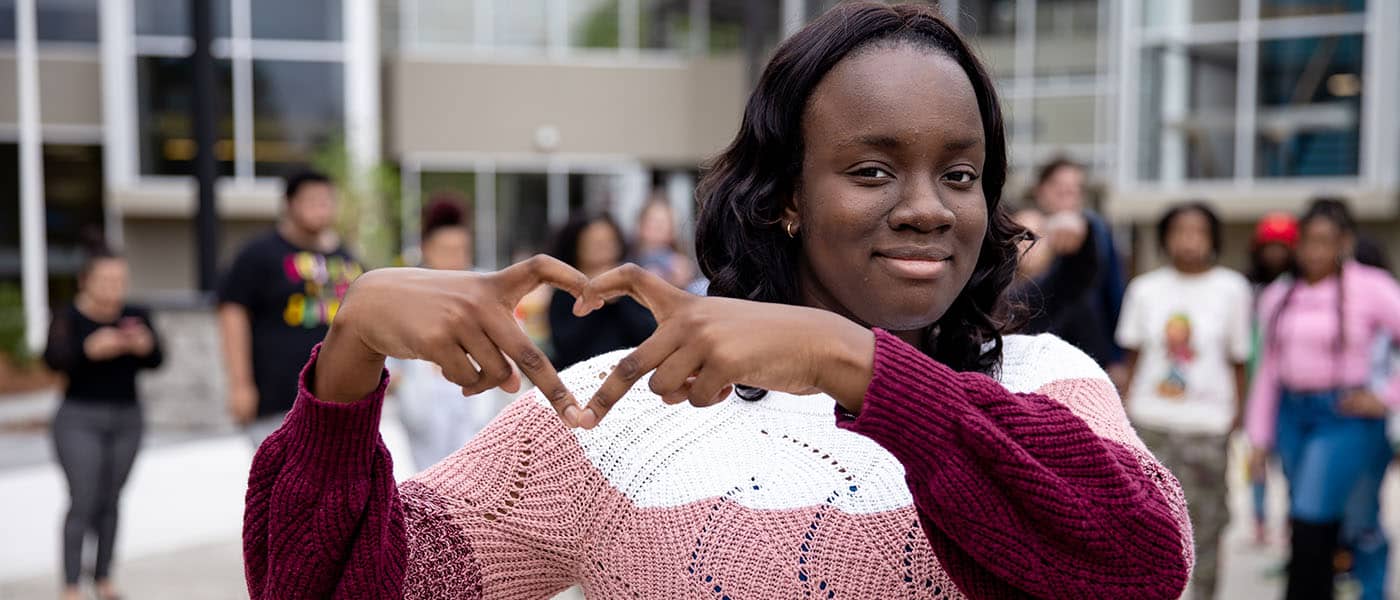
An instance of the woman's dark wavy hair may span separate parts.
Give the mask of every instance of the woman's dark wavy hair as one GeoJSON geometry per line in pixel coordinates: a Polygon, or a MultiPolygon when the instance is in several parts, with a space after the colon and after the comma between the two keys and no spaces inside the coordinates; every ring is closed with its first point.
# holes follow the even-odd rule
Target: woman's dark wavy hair
{"type": "Polygon", "coordinates": [[[702,272],[710,279],[709,295],[791,304],[800,303],[797,275],[802,241],[788,237],[780,224],[786,201],[798,185],[804,148],[802,121],[811,94],[826,74],[843,59],[872,46],[913,45],[949,56],[961,66],[975,91],[985,137],[985,162],[981,175],[988,213],[988,226],[974,274],[947,312],[926,331],[921,351],[957,370],[991,372],[1000,364],[1006,313],[1003,296],[1015,273],[1018,258],[1017,243],[1025,234],[1000,204],[1007,171],[1007,152],[1003,117],[993,80],[964,39],[930,5],[840,4],[785,41],[768,64],[746,106],[738,134],[728,148],[713,161],[698,187],[697,252],[702,272]]]}

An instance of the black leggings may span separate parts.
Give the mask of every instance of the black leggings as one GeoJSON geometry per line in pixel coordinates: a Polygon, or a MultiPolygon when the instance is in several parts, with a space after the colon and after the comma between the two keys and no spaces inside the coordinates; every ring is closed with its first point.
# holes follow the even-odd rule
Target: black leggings
{"type": "Polygon", "coordinates": [[[98,581],[108,578],[113,557],[118,519],[119,495],[134,462],[141,440],[143,427],[141,410],[138,404],[119,404],[65,400],[53,420],[53,437],[57,459],[67,479],[70,495],[70,506],[62,529],[65,583],[77,585],[82,569],[82,556],[85,537],[91,532],[97,536],[97,549],[94,576],[98,581]]]}

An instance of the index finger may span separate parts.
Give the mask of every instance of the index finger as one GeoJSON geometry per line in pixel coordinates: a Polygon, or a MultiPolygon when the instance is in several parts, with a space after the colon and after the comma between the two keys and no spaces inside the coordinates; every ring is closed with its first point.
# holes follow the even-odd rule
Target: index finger
{"type": "Polygon", "coordinates": [[[541,254],[512,265],[498,272],[498,276],[505,286],[507,299],[512,307],[525,295],[542,283],[547,284],[567,292],[576,297],[580,296],[589,278],[573,267],[555,258],[541,254]]]}
{"type": "Polygon", "coordinates": [[[539,348],[510,320],[495,320],[483,324],[483,329],[499,349],[513,360],[523,374],[538,387],[540,392],[554,408],[568,427],[577,427],[581,410],[574,396],[563,383],[553,365],[539,348]]]}
{"type": "Polygon", "coordinates": [[[660,277],[632,263],[627,263],[588,280],[575,306],[590,310],[598,308],[607,301],[625,295],[631,297],[651,311],[659,320],[666,317],[676,300],[690,295],[660,277]]]}

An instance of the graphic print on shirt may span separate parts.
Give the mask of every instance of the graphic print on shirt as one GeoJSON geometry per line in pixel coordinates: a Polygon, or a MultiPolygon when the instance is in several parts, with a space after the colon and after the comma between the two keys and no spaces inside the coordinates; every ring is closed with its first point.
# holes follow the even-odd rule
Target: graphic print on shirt
{"type": "Polygon", "coordinates": [[[1167,371],[1164,378],[1158,385],[1158,394],[1164,398],[1180,401],[1186,396],[1188,385],[1186,374],[1195,357],[1195,353],[1191,346],[1192,326],[1189,316],[1184,313],[1177,313],[1169,317],[1165,325],[1164,339],[1167,352],[1167,371]]]}
{"type": "Polygon", "coordinates": [[[326,256],[311,252],[302,251],[284,256],[283,261],[284,274],[293,285],[302,285],[302,291],[288,296],[283,312],[284,321],[290,326],[299,326],[310,329],[331,323],[351,282],[362,273],[361,267],[355,262],[339,256],[326,256]]]}

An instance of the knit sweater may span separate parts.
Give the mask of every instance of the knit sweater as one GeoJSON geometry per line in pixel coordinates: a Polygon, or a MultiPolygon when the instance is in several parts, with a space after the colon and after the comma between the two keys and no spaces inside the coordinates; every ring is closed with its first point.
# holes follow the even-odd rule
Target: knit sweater
{"type": "MultiPolygon", "coordinates": [[[[752,403],[735,397],[709,408],[664,405],[641,380],[593,431],[567,429],[537,392],[524,395],[460,451],[398,486],[392,478],[391,457],[376,432],[385,385],[355,404],[327,403],[311,395],[316,353],[312,354],[295,408],[255,455],[246,500],[244,547],[247,580],[252,598],[544,598],[577,583],[590,599],[635,598],[747,599],[752,598],[1176,598],[1185,585],[1192,560],[1190,527],[1178,482],[1151,456],[1131,429],[1112,385],[1092,359],[1053,336],[1008,336],[998,378],[952,371],[893,336],[877,329],[873,377],[858,417],[840,412],[830,397],[772,393],[752,403]]],[[[576,396],[589,398],[624,353],[615,352],[579,364],[560,375],[576,396]]]]}

